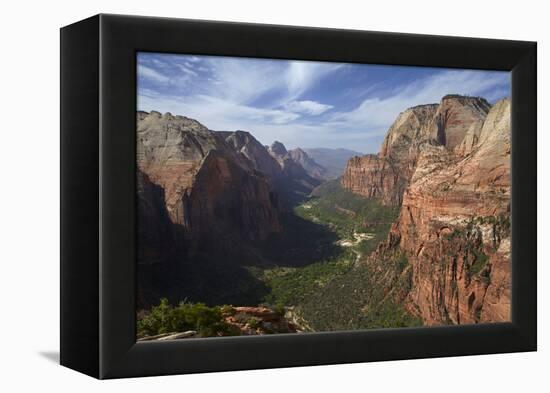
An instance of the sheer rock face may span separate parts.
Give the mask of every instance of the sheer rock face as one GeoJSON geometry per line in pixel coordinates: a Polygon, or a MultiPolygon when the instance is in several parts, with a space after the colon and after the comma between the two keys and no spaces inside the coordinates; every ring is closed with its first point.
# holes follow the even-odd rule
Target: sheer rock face
{"type": "Polygon", "coordinates": [[[138,112],[137,143],[138,170],[142,173],[157,192],[146,192],[147,188],[138,189],[140,208],[147,212],[146,206],[156,206],[163,205],[175,231],[180,235],[177,241],[206,239],[231,237],[255,241],[265,240],[271,233],[280,231],[278,203],[266,176],[254,168],[254,164],[244,155],[239,154],[218,134],[209,130],[197,121],[180,116],[173,116],[169,113],[162,115],[157,112],[146,113],[138,112]]]}
{"type": "Polygon", "coordinates": [[[263,173],[272,179],[279,177],[281,174],[281,168],[279,164],[261,143],[254,138],[249,132],[243,131],[237,131],[233,132],[219,132],[224,137],[226,142],[236,150],[239,153],[246,157],[252,164],[255,169],[263,173]]]}
{"type": "Polygon", "coordinates": [[[353,192],[369,198],[374,198],[381,199],[386,205],[398,205],[400,196],[403,191],[398,189],[405,186],[405,182],[399,171],[399,168],[394,167],[392,161],[382,158],[377,155],[369,155],[353,157],[349,161],[341,181],[343,187],[348,189],[353,192]]]}
{"type": "Polygon", "coordinates": [[[174,241],[174,229],[171,223],[170,218],[166,209],[164,190],[159,186],[151,182],[146,174],[138,169],[137,178],[137,185],[138,209],[137,216],[140,224],[138,227],[138,262],[144,264],[154,264],[162,261],[164,255],[174,253],[176,244],[174,241]]]}
{"type": "Polygon", "coordinates": [[[301,165],[310,176],[316,179],[321,180],[325,180],[328,175],[327,170],[316,162],[303,150],[299,148],[296,148],[289,151],[288,153],[291,159],[295,162],[301,165]]]}
{"type": "Polygon", "coordinates": [[[349,161],[342,179],[342,186],[362,196],[380,198],[385,205],[399,206],[402,201],[403,192],[407,186],[416,165],[416,160],[420,145],[431,140],[430,135],[430,128],[438,106],[434,105],[422,105],[411,108],[401,113],[388,131],[384,139],[380,153],[376,155],[368,155],[361,157],[355,157],[349,161]]]}
{"type": "Polygon", "coordinates": [[[421,105],[410,108],[399,114],[387,133],[378,156],[378,163],[374,165],[372,154],[361,160],[350,160],[342,179],[342,185],[355,193],[369,197],[377,190],[376,195],[387,205],[400,206],[403,200],[403,194],[416,168],[419,154],[424,145],[444,146],[448,151],[454,151],[463,156],[470,153],[480,137],[481,127],[490,107],[489,103],[485,99],[478,97],[467,97],[450,95],[442,98],[440,104],[421,105]]]}
{"type": "Polygon", "coordinates": [[[449,150],[453,150],[461,145],[466,135],[472,126],[480,125],[482,123],[490,109],[490,105],[485,99],[478,97],[467,97],[452,95],[443,97],[441,102],[434,117],[431,121],[430,128],[431,138],[436,140],[439,144],[445,146],[449,150]]]}
{"type": "MultiPolygon", "coordinates": [[[[407,295],[401,299],[411,312],[422,317],[426,324],[453,323],[457,324],[510,321],[510,101],[506,99],[499,101],[489,110],[485,100],[451,96],[443,99],[432,118],[417,124],[419,128],[400,135],[415,135],[418,140],[411,140],[408,155],[394,145],[400,137],[390,136],[402,119],[398,119],[388,133],[378,160],[368,157],[361,158],[364,167],[372,166],[370,177],[355,181],[356,185],[363,181],[362,194],[368,196],[372,195],[372,184],[377,183],[378,197],[386,201],[384,193],[395,193],[395,186],[379,187],[381,178],[386,178],[381,164],[388,155],[394,157],[394,168],[413,168],[403,193],[400,215],[387,238],[369,258],[369,263],[378,263],[396,252],[406,254],[412,272],[410,289],[407,295]],[[414,151],[413,161],[410,152],[414,151]]],[[[361,166],[351,160],[347,169],[361,166]]],[[[343,181],[344,186],[356,192],[349,184],[343,181]]]]}
{"type": "Polygon", "coordinates": [[[242,155],[252,166],[255,170],[265,174],[273,189],[277,191],[280,198],[282,208],[291,208],[295,204],[306,198],[314,188],[320,184],[320,180],[310,174],[299,159],[304,158],[304,165],[309,160],[312,165],[318,165],[307,157],[302,157],[295,153],[298,149],[287,151],[286,147],[280,142],[274,142],[271,147],[264,146],[249,133],[245,131],[238,131],[232,132],[222,131],[216,133],[219,135],[240,155],[242,155]]]}
{"type": "Polygon", "coordinates": [[[286,148],[281,142],[277,141],[276,141],[267,149],[269,149],[269,153],[279,161],[282,162],[282,159],[286,156],[288,152],[286,148]]]}

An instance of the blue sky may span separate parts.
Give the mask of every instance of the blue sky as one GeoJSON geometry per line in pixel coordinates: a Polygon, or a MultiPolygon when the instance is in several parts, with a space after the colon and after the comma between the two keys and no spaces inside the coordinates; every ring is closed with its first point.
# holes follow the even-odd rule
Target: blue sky
{"type": "Polygon", "coordinates": [[[262,143],[268,145],[278,139],[289,148],[340,147],[367,153],[376,153],[386,132],[399,113],[411,106],[438,102],[445,94],[461,94],[482,96],[492,103],[510,94],[510,76],[508,72],[444,69],[420,67],[390,66],[209,56],[179,55],[140,52],[137,56],[138,110],[168,112],[194,118],[212,130],[248,130],[262,143]]]}

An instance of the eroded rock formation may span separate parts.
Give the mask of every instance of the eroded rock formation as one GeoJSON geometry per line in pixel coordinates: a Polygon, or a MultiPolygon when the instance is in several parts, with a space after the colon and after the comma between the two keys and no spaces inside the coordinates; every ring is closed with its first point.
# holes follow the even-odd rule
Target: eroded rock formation
{"type": "Polygon", "coordinates": [[[421,148],[426,145],[444,146],[449,151],[458,152],[462,155],[469,153],[478,140],[481,127],[490,107],[485,99],[478,97],[468,97],[449,95],[442,98],[440,104],[419,105],[408,109],[399,115],[386,134],[379,154],[360,157],[350,160],[342,178],[342,185],[355,193],[370,197],[380,198],[386,205],[400,206],[403,200],[403,195],[416,168],[419,155],[421,148]]]}
{"type": "Polygon", "coordinates": [[[429,105],[412,108],[402,113],[389,130],[379,154],[353,158],[349,163],[342,181],[343,186],[359,194],[380,199],[390,205],[402,204],[398,221],[393,224],[388,237],[368,259],[368,263],[378,269],[384,269],[383,263],[395,255],[405,255],[409,264],[399,275],[410,275],[408,289],[387,288],[397,300],[405,305],[410,312],[421,317],[426,324],[456,323],[461,324],[510,320],[510,101],[506,99],[499,101],[492,107],[482,98],[445,96],[439,105],[429,105]]]}
{"type": "Polygon", "coordinates": [[[147,181],[138,181],[139,208],[145,213],[140,216],[144,221],[143,226],[149,225],[155,212],[151,210],[163,207],[173,226],[173,230],[179,232],[175,242],[185,242],[187,246],[197,247],[203,239],[222,241],[226,239],[231,240],[261,241],[267,238],[270,234],[281,230],[277,197],[271,187],[267,176],[255,168],[256,164],[244,155],[238,153],[218,134],[209,130],[197,121],[181,116],[174,116],[168,113],[163,115],[154,111],[148,114],[142,112],[138,113],[137,139],[137,157],[140,176],[147,181]]]}

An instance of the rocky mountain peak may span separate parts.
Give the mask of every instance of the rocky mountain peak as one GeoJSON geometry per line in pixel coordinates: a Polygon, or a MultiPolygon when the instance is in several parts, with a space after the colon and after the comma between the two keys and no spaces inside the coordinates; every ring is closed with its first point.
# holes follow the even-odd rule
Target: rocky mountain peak
{"type": "Polygon", "coordinates": [[[430,136],[440,144],[445,146],[450,150],[457,148],[464,150],[460,146],[469,133],[468,138],[476,139],[472,137],[478,134],[479,128],[490,110],[491,106],[484,98],[455,95],[448,95],[443,97],[435,114],[430,127],[430,136]]]}
{"type": "Polygon", "coordinates": [[[299,148],[296,148],[288,151],[288,156],[295,162],[301,165],[305,169],[308,174],[314,178],[321,180],[327,178],[327,170],[316,162],[303,150],[299,148]]]}
{"type": "Polygon", "coordinates": [[[254,168],[255,169],[267,175],[272,180],[280,176],[281,170],[279,163],[276,160],[260,142],[250,133],[246,131],[238,130],[233,132],[218,132],[233,149],[247,158],[254,168]]]}
{"type": "Polygon", "coordinates": [[[162,164],[170,161],[197,160],[204,158],[208,151],[214,149],[224,149],[223,144],[217,136],[196,120],[180,116],[174,116],[169,113],[162,114],[153,110],[148,114],[144,112],[138,112],[137,117],[138,121],[137,130],[137,160],[153,164],[162,164]]]}
{"type": "Polygon", "coordinates": [[[449,94],[442,97],[441,102],[442,103],[446,101],[454,101],[459,103],[463,105],[467,105],[471,106],[478,107],[487,113],[491,107],[490,103],[484,98],[479,96],[470,96],[455,94],[449,94]]]}
{"type": "Polygon", "coordinates": [[[269,149],[270,153],[275,156],[280,157],[284,157],[288,152],[284,144],[278,141],[274,141],[276,142],[273,142],[269,149]]]}
{"type": "Polygon", "coordinates": [[[384,139],[380,152],[381,157],[391,156],[393,154],[399,155],[431,137],[429,132],[430,122],[433,118],[438,108],[438,104],[428,104],[412,107],[400,113],[388,131],[384,139]]]}
{"type": "Polygon", "coordinates": [[[288,155],[296,162],[303,163],[310,162],[314,162],[308,155],[305,151],[300,148],[296,148],[288,151],[288,155]]]}
{"type": "Polygon", "coordinates": [[[350,160],[342,181],[343,186],[362,195],[379,197],[387,204],[399,205],[402,201],[402,197],[418,164],[420,154],[426,151],[443,157],[446,153],[436,146],[442,147],[447,153],[452,153],[449,157],[463,157],[473,152],[484,136],[482,131],[484,124],[491,118],[487,115],[491,110],[491,106],[484,98],[450,94],[443,97],[439,104],[417,105],[400,113],[386,134],[379,154],[375,157],[370,157],[363,160],[350,160]]]}

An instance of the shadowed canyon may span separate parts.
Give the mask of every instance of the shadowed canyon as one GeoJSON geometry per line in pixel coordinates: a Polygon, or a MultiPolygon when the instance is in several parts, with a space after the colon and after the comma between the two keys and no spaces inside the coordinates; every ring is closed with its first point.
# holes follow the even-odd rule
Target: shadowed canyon
{"type": "Polygon", "coordinates": [[[213,131],[192,118],[153,111],[137,113],[137,162],[138,278],[137,289],[138,337],[142,340],[345,330],[375,328],[501,322],[510,320],[510,100],[505,98],[492,105],[482,97],[447,95],[438,103],[415,106],[400,113],[386,133],[378,154],[365,155],[346,149],[288,149],[278,140],[266,147],[255,138],[253,131],[213,131]],[[172,320],[166,327],[158,321],[172,320]]]}

